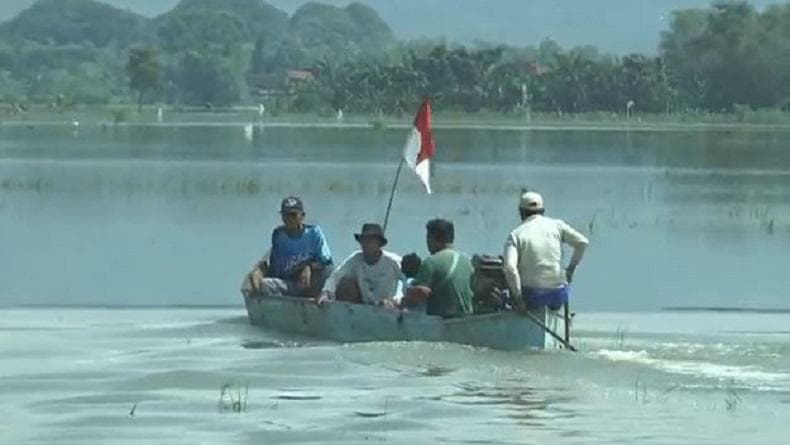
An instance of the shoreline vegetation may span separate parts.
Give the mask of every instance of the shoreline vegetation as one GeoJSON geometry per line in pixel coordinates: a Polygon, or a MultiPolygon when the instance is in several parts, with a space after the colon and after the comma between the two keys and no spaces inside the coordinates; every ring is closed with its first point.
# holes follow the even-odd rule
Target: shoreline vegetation
{"type": "MultiPolygon", "coordinates": [[[[199,107],[144,106],[140,112],[135,104],[111,106],[79,106],[64,110],[53,110],[45,106],[34,106],[22,113],[0,115],[0,127],[26,126],[32,128],[39,126],[61,126],[75,128],[97,126],[105,127],[144,126],[183,127],[230,127],[239,126],[313,128],[400,129],[411,128],[411,116],[348,114],[341,118],[313,113],[296,113],[260,114],[256,106],[236,106],[209,110],[199,107]],[[163,112],[159,119],[159,108],[163,112]]],[[[613,113],[595,112],[574,114],[538,113],[516,115],[482,111],[476,112],[434,111],[432,126],[437,129],[534,130],[666,131],[721,130],[790,130],[790,114],[768,110],[757,110],[741,115],[726,113],[672,114],[645,114],[629,119],[613,113]]]]}
{"type": "Polygon", "coordinates": [[[344,7],[308,2],[289,15],[262,0],[181,0],[174,8],[152,19],[93,0],[38,0],[32,6],[0,25],[0,121],[48,120],[47,112],[92,116],[80,120],[129,125],[155,121],[142,108],[163,106],[168,116],[164,121],[209,121],[209,115],[219,122],[255,120],[256,106],[268,123],[393,126],[407,123],[424,96],[432,97],[437,125],[467,125],[520,128],[533,126],[659,128],[739,125],[790,126],[790,4],[778,4],[759,10],[745,1],[716,0],[707,8],[673,10],[654,54],[608,54],[591,45],[565,48],[548,38],[524,47],[487,42],[462,45],[441,39],[399,40],[375,9],[353,2],[344,7]],[[110,107],[94,114],[89,108],[110,107]],[[174,110],[190,111],[178,118],[174,110]],[[241,106],[252,107],[246,115],[241,106]]]}

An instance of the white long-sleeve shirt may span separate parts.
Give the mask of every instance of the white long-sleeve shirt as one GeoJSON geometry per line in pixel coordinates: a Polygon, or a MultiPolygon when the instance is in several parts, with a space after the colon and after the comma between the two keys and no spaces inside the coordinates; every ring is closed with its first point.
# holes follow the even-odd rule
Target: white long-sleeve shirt
{"type": "Polygon", "coordinates": [[[374,304],[384,299],[398,297],[401,285],[401,257],[391,252],[383,251],[382,255],[375,264],[367,264],[361,251],[357,251],[344,260],[330,275],[324,284],[323,291],[328,291],[333,294],[338,283],[343,277],[353,277],[357,282],[363,303],[374,304]]]}
{"type": "Polygon", "coordinates": [[[537,289],[553,289],[567,283],[565,271],[561,263],[562,257],[561,243],[565,243],[574,247],[585,246],[589,243],[588,239],[562,220],[550,218],[540,215],[532,215],[510,233],[505,243],[504,254],[504,271],[509,287],[520,295],[523,287],[537,289]]]}

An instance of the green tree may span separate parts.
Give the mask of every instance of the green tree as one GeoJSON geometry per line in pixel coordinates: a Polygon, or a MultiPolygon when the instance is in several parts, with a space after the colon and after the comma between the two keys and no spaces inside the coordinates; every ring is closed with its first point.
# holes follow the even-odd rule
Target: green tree
{"type": "Polygon", "coordinates": [[[251,59],[251,66],[250,70],[253,75],[259,75],[263,74],[267,71],[266,48],[266,40],[263,36],[259,36],[256,40],[254,46],[251,59]]]}
{"type": "Polygon", "coordinates": [[[770,6],[760,17],[760,28],[762,32],[758,52],[759,57],[769,72],[765,73],[766,82],[765,88],[772,93],[777,105],[781,107],[786,111],[790,111],[790,4],[770,6]]]}
{"type": "Polygon", "coordinates": [[[790,40],[790,14],[787,7],[772,7],[761,13],[744,1],[717,1],[709,9],[675,11],[669,31],[663,35],[661,43],[662,59],[666,64],[666,75],[669,85],[676,88],[688,108],[700,108],[716,111],[731,111],[737,103],[755,108],[780,105],[788,92],[788,79],[790,40]]]}
{"type": "Polygon", "coordinates": [[[0,101],[13,102],[23,101],[26,97],[27,85],[22,80],[14,78],[14,76],[8,71],[0,69],[0,101]]]}
{"type": "Polygon", "coordinates": [[[615,72],[615,81],[617,90],[615,106],[624,106],[629,101],[633,101],[638,109],[649,112],[660,112],[666,109],[667,91],[663,76],[663,71],[660,59],[651,59],[645,56],[637,54],[631,54],[622,59],[615,72]]]}
{"type": "Polygon", "coordinates": [[[765,71],[757,58],[758,50],[758,42],[757,38],[758,28],[757,14],[753,7],[745,2],[720,2],[714,3],[712,13],[708,16],[707,31],[702,41],[708,50],[705,72],[708,83],[705,98],[709,108],[716,110],[730,110],[737,103],[755,106],[765,106],[770,99],[765,97],[760,78],[765,71]]]}
{"type": "Polygon", "coordinates": [[[129,79],[129,84],[130,90],[137,92],[138,113],[142,111],[143,98],[145,94],[158,88],[160,84],[160,80],[161,68],[158,59],[156,50],[152,48],[130,48],[129,53],[128,62],[126,68],[129,79]]]}
{"type": "Polygon", "coordinates": [[[236,71],[231,60],[210,52],[188,51],[179,58],[171,78],[178,90],[179,97],[183,103],[191,104],[227,106],[239,101],[241,92],[236,71]]]}
{"type": "Polygon", "coordinates": [[[705,71],[705,58],[706,50],[703,40],[706,30],[709,11],[697,9],[673,11],[670,26],[670,30],[662,34],[660,47],[663,59],[672,84],[678,89],[682,98],[682,105],[687,109],[699,109],[704,107],[703,98],[707,85],[705,71]]]}

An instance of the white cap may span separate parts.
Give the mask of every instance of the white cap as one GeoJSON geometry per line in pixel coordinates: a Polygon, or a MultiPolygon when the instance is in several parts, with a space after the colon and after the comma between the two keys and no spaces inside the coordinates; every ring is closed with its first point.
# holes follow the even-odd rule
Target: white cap
{"type": "Polygon", "coordinates": [[[522,194],[519,205],[519,208],[529,210],[540,210],[544,208],[543,200],[542,196],[535,192],[526,192],[522,194]]]}

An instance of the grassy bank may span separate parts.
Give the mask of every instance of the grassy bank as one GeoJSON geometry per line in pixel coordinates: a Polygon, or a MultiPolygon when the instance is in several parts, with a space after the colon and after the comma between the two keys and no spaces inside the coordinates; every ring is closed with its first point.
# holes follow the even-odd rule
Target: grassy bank
{"type": "MultiPolygon", "coordinates": [[[[622,114],[605,113],[561,114],[554,113],[506,114],[491,112],[468,113],[453,111],[434,110],[433,123],[435,127],[468,127],[516,129],[545,128],[570,129],[579,128],[602,129],[715,129],[750,128],[759,129],[770,128],[790,130],[790,113],[772,109],[768,110],[740,110],[734,113],[636,114],[629,119],[622,114]]],[[[162,110],[161,124],[220,125],[244,125],[250,123],[278,126],[337,126],[385,128],[390,127],[407,127],[411,125],[412,116],[346,114],[340,119],[336,116],[319,115],[312,113],[282,113],[272,114],[268,110],[261,116],[255,106],[240,106],[222,109],[207,109],[195,107],[172,107],[164,106],[162,110]]],[[[160,123],[158,107],[148,106],[138,113],[137,107],[132,105],[96,106],[84,106],[65,109],[53,109],[43,106],[33,106],[25,110],[15,110],[8,106],[0,106],[0,124],[37,124],[72,125],[75,121],[82,125],[140,125],[160,123]]]]}

